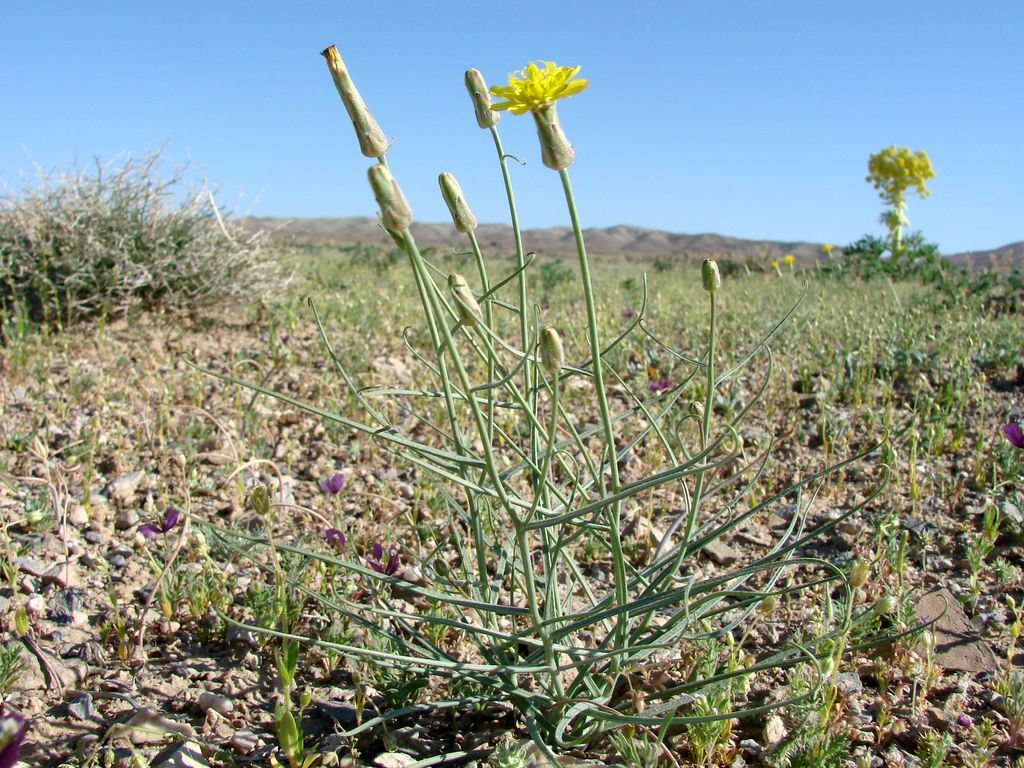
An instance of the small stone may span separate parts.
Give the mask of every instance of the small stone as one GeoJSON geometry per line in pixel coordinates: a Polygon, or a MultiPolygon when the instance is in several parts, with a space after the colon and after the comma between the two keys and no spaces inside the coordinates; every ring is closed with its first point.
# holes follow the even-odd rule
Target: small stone
{"type": "Polygon", "coordinates": [[[857,672],[852,671],[840,673],[837,677],[837,689],[844,695],[848,697],[863,692],[863,686],[861,680],[857,672]]]}
{"type": "Polygon", "coordinates": [[[49,568],[42,576],[42,581],[44,585],[55,585],[62,589],[70,589],[79,588],[81,584],[77,568],[74,563],[59,563],[49,568]]]}
{"type": "Polygon", "coordinates": [[[98,531],[90,530],[85,532],[84,537],[87,542],[96,545],[103,544],[103,535],[98,531]]]}
{"type": "Polygon", "coordinates": [[[408,483],[403,482],[398,484],[398,490],[400,495],[405,499],[410,500],[414,498],[415,492],[413,486],[408,483]]]}
{"type": "Polygon", "coordinates": [[[234,709],[234,704],[230,698],[209,692],[202,692],[197,699],[197,704],[200,710],[205,713],[212,710],[225,717],[230,715],[234,709]]]}
{"type": "Polygon", "coordinates": [[[773,748],[782,742],[788,733],[783,720],[780,715],[774,714],[767,719],[764,729],[764,740],[767,747],[773,748]]]}
{"type": "Polygon", "coordinates": [[[41,617],[46,612],[47,602],[45,598],[41,595],[35,594],[30,597],[26,604],[26,611],[30,617],[37,618],[41,617]]]}
{"type": "Polygon", "coordinates": [[[248,754],[254,750],[261,744],[261,740],[254,732],[247,730],[236,730],[227,743],[240,754],[244,755],[248,754]]]}
{"type": "Polygon", "coordinates": [[[935,636],[936,664],[943,669],[974,673],[979,673],[999,668],[999,661],[990,644],[983,638],[965,613],[954,595],[945,588],[936,588],[922,597],[915,605],[915,614],[918,619],[925,622],[935,621],[932,630],[935,636]]]}
{"type": "Polygon", "coordinates": [[[89,524],[89,515],[84,505],[80,504],[75,504],[70,508],[68,515],[68,521],[72,526],[79,527],[83,527],[89,524]]]}
{"type": "Polygon", "coordinates": [[[84,721],[95,717],[96,711],[93,702],[92,696],[86,692],[82,692],[73,698],[67,705],[68,714],[74,719],[80,721],[84,721]]]}
{"type": "Polygon", "coordinates": [[[127,561],[126,561],[125,557],[119,554],[114,554],[108,558],[108,562],[111,567],[119,569],[124,567],[127,561]]]}
{"type": "Polygon", "coordinates": [[[729,566],[734,564],[739,559],[740,553],[720,539],[716,539],[706,544],[702,551],[715,563],[722,566],[729,566]]]}
{"type": "Polygon", "coordinates": [[[193,742],[185,742],[171,744],[155,756],[150,763],[151,768],[207,768],[209,764],[203,756],[200,746],[193,742]]]}
{"type": "MultiPolygon", "coordinates": [[[[132,743],[136,745],[159,743],[165,741],[168,735],[176,735],[187,739],[195,737],[195,731],[191,726],[168,717],[151,708],[144,708],[139,710],[126,722],[117,724],[110,728],[108,733],[111,739],[129,737],[132,743]]],[[[151,765],[155,766],[160,762],[155,760],[151,765]]]]}
{"type": "Polygon", "coordinates": [[[81,610],[84,604],[84,592],[80,589],[74,588],[60,589],[52,598],[50,604],[50,616],[54,621],[64,624],[72,622],[75,618],[75,614],[81,610]]]}
{"type": "Polygon", "coordinates": [[[42,563],[34,558],[22,557],[16,557],[12,560],[21,572],[34,577],[42,577],[46,570],[46,566],[42,563]]]}
{"type": "Polygon", "coordinates": [[[115,528],[119,530],[127,530],[132,528],[139,523],[139,516],[138,512],[130,508],[120,509],[115,518],[115,528]]]}
{"type": "Polygon", "coordinates": [[[417,760],[414,757],[400,752],[386,752],[378,755],[373,759],[372,763],[380,768],[406,768],[417,760]]]}
{"type": "Polygon", "coordinates": [[[136,470],[123,473],[112,479],[108,484],[106,488],[106,492],[108,496],[122,503],[128,503],[133,499],[146,473],[142,470],[136,470]]]}

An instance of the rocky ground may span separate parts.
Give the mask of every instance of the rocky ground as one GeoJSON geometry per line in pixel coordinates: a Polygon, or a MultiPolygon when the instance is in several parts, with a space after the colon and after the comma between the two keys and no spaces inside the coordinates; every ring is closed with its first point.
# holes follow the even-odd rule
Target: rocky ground
{"type": "MultiPolygon", "coordinates": [[[[21,662],[4,697],[5,706],[25,713],[30,723],[21,759],[28,765],[265,765],[278,745],[272,727],[277,679],[269,647],[249,631],[225,625],[210,607],[210,594],[224,589],[229,602],[251,598],[263,576],[240,560],[218,560],[182,522],[163,532],[170,506],[216,524],[244,525],[247,487],[268,482],[282,511],[281,530],[318,530],[343,515],[356,530],[400,529],[422,500],[415,494],[416,475],[365,443],[340,435],[314,417],[196,371],[187,359],[219,372],[233,372],[318,403],[343,395],[324,365],[312,322],[285,333],[258,314],[238,312],[198,319],[143,317],[18,342],[0,350],[0,509],[3,583],[0,589],[0,625],[21,662]],[[327,496],[318,483],[340,472],[346,477],[343,492],[327,496]],[[156,582],[174,585],[175,604],[168,604],[156,582]]],[[[843,729],[850,739],[847,765],[921,765],[927,733],[952,736],[945,765],[1008,764],[1020,754],[1024,692],[998,690],[1011,640],[1012,616],[1003,598],[1021,593],[1019,516],[1007,487],[995,490],[972,482],[969,457],[981,440],[984,451],[1002,450],[996,426],[1024,391],[1013,369],[991,376],[984,400],[976,402],[959,451],[940,457],[920,456],[914,469],[945,494],[913,499],[902,474],[883,496],[827,537],[819,552],[847,566],[856,554],[876,552],[881,537],[909,534],[904,574],[875,573],[875,581],[904,585],[920,620],[936,619],[933,654],[919,643],[852,655],[839,678],[843,729]],[[970,570],[969,548],[993,504],[1004,520],[981,569],[970,570]],[[973,577],[980,594],[974,611],[969,596],[973,577]]],[[[355,721],[353,678],[345,664],[312,654],[304,658],[302,683],[313,695],[304,720],[307,742],[326,764],[352,759],[392,768],[448,750],[486,748],[504,731],[523,737],[511,708],[399,722],[391,733],[353,741],[337,735],[355,721]]],[[[795,723],[783,712],[736,724],[730,748],[714,757],[716,765],[766,765],[795,723]]],[[[788,417],[759,429],[808,435],[820,418],[793,374],[783,371],[772,394],[788,417]]],[[[815,516],[823,520],[863,500],[878,474],[867,469],[821,500],[815,516]]],[[[708,554],[708,567],[732,564],[771,532],[770,519],[718,543],[708,554]]],[[[814,439],[785,441],[778,477],[813,459],[814,439]]],[[[369,355],[370,368],[404,376],[411,364],[396,347],[369,355]]],[[[607,742],[571,759],[588,764],[621,762],[607,742]]],[[[683,740],[662,763],[691,763],[683,740]]],[[[631,528],[634,537],[657,536],[658,520],[631,528]]]]}

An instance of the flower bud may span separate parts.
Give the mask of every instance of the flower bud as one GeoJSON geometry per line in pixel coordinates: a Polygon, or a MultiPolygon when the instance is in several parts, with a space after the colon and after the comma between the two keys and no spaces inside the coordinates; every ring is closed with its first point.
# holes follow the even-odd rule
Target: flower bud
{"type": "Polygon", "coordinates": [[[721,278],[718,266],[715,260],[711,259],[704,259],[701,270],[703,289],[712,294],[716,293],[721,285],[721,278]]]}
{"type": "Polygon", "coordinates": [[[542,366],[549,375],[553,375],[564,366],[564,348],[559,332],[554,328],[549,326],[542,329],[540,342],[542,366]]]}
{"type": "Polygon", "coordinates": [[[491,109],[491,99],[488,87],[481,73],[476,68],[465,71],[465,83],[473,103],[476,119],[480,128],[489,128],[495,126],[499,120],[500,114],[491,109]]]}
{"type": "Polygon", "coordinates": [[[476,229],[477,221],[465,200],[460,186],[452,173],[444,172],[439,175],[438,179],[442,194],[456,228],[459,232],[467,233],[476,229]]]}
{"type": "Polygon", "coordinates": [[[376,200],[380,208],[382,222],[385,228],[395,237],[395,233],[405,229],[412,223],[412,212],[402,192],[387,167],[379,163],[370,167],[368,171],[369,180],[376,200]]]}
{"type": "Polygon", "coordinates": [[[368,157],[380,157],[388,150],[388,141],[366,106],[354,84],[336,47],[332,45],[321,53],[325,58],[337,89],[355,130],[362,154],[368,157]]]}
{"type": "Polygon", "coordinates": [[[458,273],[451,273],[448,279],[449,287],[456,301],[456,308],[461,322],[468,327],[472,327],[482,320],[482,314],[480,306],[470,290],[465,277],[458,273]]]}
{"type": "Polygon", "coordinates": [[[870,573],[870,566],[864,559],[857,558],[854,562],[848,579],[850,586],[856,589],[862,586],[867,580],[870,573]]]}
{"type": "Polygon", "coordinates": [[[758,612],[763,615],[771,614],[776,608],[778,604],[777,598],[773,595],[769,595],[760,601],[757,607],[758,612]]]}
{"type": "Polygon", "coordinates": [[[542,161],[545,166],[554,170],[563,170],[572,164],[574,157],[574,151],[561,128],[555,105],[549,104],[532,110],[541,146],[542,161]]]}

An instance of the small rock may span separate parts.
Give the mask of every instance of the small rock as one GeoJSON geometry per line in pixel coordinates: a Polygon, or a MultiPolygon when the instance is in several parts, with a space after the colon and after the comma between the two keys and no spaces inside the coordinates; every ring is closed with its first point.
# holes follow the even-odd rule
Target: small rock
{"type": "Polygon", "coordinates": [[[72,563],[59,563],[49,568],[42,576],[42,581],[44,585],[55,585],[62,589],[79,588],[81,584],[76,565],[72,563]]]}
{"type": "Polygon", "coordinates": [[[80,721],[84,721],[95,717],[96,711],[93,702],[92,696],[86,692],[82,692],[74,697],[67,705],[68,714],[74,719],[80,721]]]}
{"type": "Polygon", "coordinates": [[[408,483],[403,482],[398,484],[398,490],[400,495],[405,499],[410,500],[414,498],[415,492],[413,486],[408,483]]]}
{"type": "Polygon", "coordinates": [[[72,588],[58,590],[53,596],[50,603],[50,617],[56,622],[65,624],[73,621],[76,613],[80,611],[84,604],[84,592],[80,589],[72,588]]]}
{"type": "Polygon", "coordinates": [[[90,530],[85,532],[84,537],[87,542],[96,545],[103,544],[103,535],[98,531],[90,530]]]}
{"type": "Polygon", "coordinates": [[[151,768],[206,768],[209,764],[203,756],[199,745],[193,742],[186,742],[171,744],[155,756],[150,763],[151,768]]]}
{"type": "Polygon", "coordinates": [[[108,562],[111,567],[119,569],[124,567],[127,561],[126,561],[125,557],[119,554],[114,554],[108,558],[108,562]]]}
{"type": "Polygon", "coordinates": [[[197,704],[200,710],[205,713],[212,710],[223,716],[228,716],[233,712],[234,706],[232,700],[224,696],[208,692],[202,692],[197,699],[197,704]]]}
{"type": "Polygon", "coordinates": [[[406,768],[417,760],[411,756],[398,752],[386,752],[378,755],[373,759],[372,763],[380,768],[406,768]]]}
{"type": "Polygon", "coordinates": [[[764,740],[767,747],[773,748],[782,742],[786,738],[788,732],[780,715],[774,714],[769,717],[764,728],[764,740]]]}
{"type": "Polygon", "coordinates": [[[228,744],[239,753],[244,755],[248,754],[254,750],[261,744],[261,740],[254,732],[246,730],[237,730],[231,737],[228,744]]]}
{"type": "Polygon", "coordinates": [[[702,551],[715,563],[722,566],[729,566],[735,563],[739,559],[740,553],[732,547],[720,539],[716,539],[706,544],[702,551]]]}
{"type": "Polygon", "coordinates": [[[837,677],[837,688],[844,696],[850,696],[863,692],[863,686],[860,677],[856,671],[840,673],[837,677]]]}
{"type": "Polygon", "coordinates": [[[72,526],[81,527],[88,525],[89,521],[89,515],[84,505],[80,504],[75,504],[70,508],[68,515],[68,521],[72,526]]]}
{"type": "Polygon", "coordinates": [[[998,669],[1000,663],[990,644],[983,639],[953,594],[945,588],[936,588],[922,597],[915,606],[915,613],[918,619],[927,622],[938,619],[932,627],[935,637],[936,665],[944,669],[975,673],[998,669]]]}
{"type": "Polygon", "coordinates": [[[42,595],[36,594],[30,597],[26,604],[26,611],[30,617],[37,618],[43,616],[46,611],[47,605],[46,599],[42,595]]]}
{"type": "Polygon", "coordinates": [[[145,475],[144,470],[136,470],[123,473],[112,479],[108,484],[106,488],[106,492],[108,496],[122,503],[128,503],[133,499],[139,486],[145,475]]]}
{"type": "Polygon", "coordinates": [[[114,524],[116,529],[121,530],[127,530],[132,528],[139,523],[139,516],[138,512],[130,508],[124,508],[117,513],[114,524]]]}
{"type": "Polygon", "coordinates": [[[13,561],[21,572],[34,577],[41,577],[46,571],[46,566],[42,563],[34,558],[22,557],[15,557],[13,561]]]}
{"type": "MultiPolygon", "coordinates": [[[[168,717],[151,708],[144,708],[137,711],[128,721],[112,726],[108,732],[111,739],[129,737],[132,743],[137,745],[165,742],[168,735],[176,735],[188,739],[195,737],[195,731],[191,726],[168,717]]],[[[154,760],[152,764],[154,767],[159,761],[154,760]]]]}

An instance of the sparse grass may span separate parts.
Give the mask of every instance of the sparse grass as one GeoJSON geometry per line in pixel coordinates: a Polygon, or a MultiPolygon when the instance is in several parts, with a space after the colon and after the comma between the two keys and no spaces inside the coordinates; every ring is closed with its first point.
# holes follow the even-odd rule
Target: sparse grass
{"type": "MultiPolygon", "coordinates": [[[[328,335],[358,379],[373,387],[394,374],[389,358],[413,381],[415,364],[404,350],[402,329],[416,321],[418,306],[404,272],[382,249],[320,247],[296,249],[284,257],[306,282],[273,300],[238,311],[230,330],[220,321],[166,329],[153,317],[143,329],[120,325],[10,338],[4,356],[26,363],[9,367],[0,406],[6,429],[0,442],[0,505],[7,551],[21,556],[39,543],[30,521],[59,517],[38,486],[23,481],[41,468],[30,448],[38,437],[62,466],[73,503],[92,496],[91,516],[113,539],[135,547],[134,532],[109,528],[115,510],[96,501],[116,472],[144,466],[153,476],[146,521],[191,493],[197,518],[214,521],[224,514],[261,532],[246,505],[252,486],[267,485],[276,495],[276,477],[267,464],[234,473],[256,455],[272,459],[293,482],[295,507],[275,505],[272,538],[310,549],[323,548],[321,517],[345,527],[353,560],[384,535],[401,546],[402,561],[429,571],[440,563],[450,519],[438,484],[423,473],[406,471],[373,442],[292,414],[291,409],[196,374],[178,363],[184,356],[227,371],[239,367],[278,389],[354,416],[357,402],[321,359],[303,294],[315,293],[328,335]],[[337,497],[323,497],[315,483],[339,468],[347,474],[346,486],[337,497]]],[[[930,579],[941,578],[984,623],[980,632],[1001,654],[1012,647],[1014,617],[1004,597],[1024,598],[1019,550],[1004,543],[1019,534],[1020,521],[1002,514],[1005,502],[1020,498],[1021,456],[1003,441],[998,428],[1020,404],[1020,390],[1011,387],[1019,352],[1018,318],[990,312],[982,297],[965,295],[956,314],[946,310],[942,292],[914,281],[837,284],[811,276],[806,297],[791,321],[772,341],[776,373],[765,390],[762,412],[739,434],[751,456],[771,436],[779,444],[761,479],[761,498],[834,458],[849,455],[889,430],[886,459],[892,475],[885,491],[843,530],[828,557],[846,569],[856,554],[871,563],[871,573],[851,607],[858,612],[889,596],[891,611],[866,614],[861,621],[896,631],[913,622],[912,599],[930,579]]],[[[749,694],[779,700],[819,690],[818,697],[780,711],[793,751],[742,752],[748,765],[810,765],[840,752],[864,765],[894,745],[932,765],[1008,765],[1021,728],[1019,679],[1002,672],[961,692],[922,645],[908,639],[882,654],[855,648],[832,669],[779,678],[749,694]],[[950,739],[912,734],[929,709],[948,712],[950,739]],[[853,672],[863,681],[863,693],[828,688],[829,675],[853,672]],[[971,713],[971,726],[954,723],[959,711],[971,713]]],[[[293,594],[282,597],[273,564],[253,549],[243,556],[191,533],[162,592],[149,632],[150,674],[160,674],[159,654],[184,642],[221,643],[227,630],[217,611],[253,623],[272,623],[286,602],[312,588],[348,601],[366,600],[368,580],[284,558],[279,565],[293,594]]],[[[342,687],[367,721],[388,708],[479,695],[471,681],[447,683],[362,662],[326,649],[301,653],[291,686],[292,709],[300,712],[303,693],[342,687]]],[[[682,764],[727,765],[742,739],[763,740],[763,720],[626,732],[591,746],[587,757],[602,761],[616,754],[629,764],[670,764],[662,745],[682,764]]],[[[720,349],[724,367],[763,334],[799,293],[801,277],[736,274],[724,284],[720,349]]],[[[704,295],[695,269],[661,272],[649,295],[649,327],[683,354],[699,357],[704,295]]],[[[108,664],[118,669],[138,632],[141,603],[132,590],[154,580],[148,558],[137,558],[141,568],[123,584],[118,569],[88,571],[98,585],[94,610],[107,616],[108,664]]],[[[612,336],[628,322],[622,312],[635,307],[639,266],[601,262],[595,270],[603,335],[612,336]]],[[[738,664],[736,655],[770,647],[781,626],[767,615],[714,648],[687,642],[677,650],[692,663],[738,664]]],[[[371,636],[358,622],[342,622],[302,600],[288,606],[289,626],[343,644],[369,643],[371,636]]],[[[653,356],[669,378],[679,380],[685,366],[642,339],[620,350],[611,360],[636,389],[646,388],[653,356]]],[[[875,478],[869,467],[850,467],[821,490],[812,518],[855,504],[875,478]]],[[[561,319],[570,349],[582,349],[583,333],[570,320],[579,311],[569,284],[548,285],[544,310],[561,319]]],[[[405,748],[401,728],[361,733],[343,746],[367,762],[389,745],[405,748]]],[[[463,746],[491,748],[502,731],[521,739],[516,721],[481,706],[479,739],[463,746]]],[[[713,403],[719,419],[742,407],[764,374],[759,365],[713,403]]],[[[257,706],[239,706],[239,721],[273,740],[269,692],[257,706]]],[[[674,498],[652,494],[636,510],[657,525],[670,517],[674,498]]],[[[24,611],[29,596],[6,586],[5,627],[19,609],[34,628],[46,619],[24,611]]],[[[581,568],[598,573],[607,565],[586,536],[579,543],[581,568]]],[[[428,622],[430,642],[458,648],[458,631],[428,622]]],[[[815,615],[816,601],[780,598],[780,610],[815,615]]],[[[271,670],[281,646],[267,643],[248,652],[271,670]]],[[[441,714],[422,723],[433,738],[451,738],[441,714]]],[[[638,557],[645,547],[642,522],[623,538],[638,557]]],[[[323,749],[309,715],[302,722],[307,749],[323,749]]],[[[664,460],[663,452],[637,453],[637,473],[664,460]]],[[[680,396],[681,402],[700,401],[706,393],[694,379],[680,396]]],[[[716,688],[698,706],[726,706],[714,697],[742,694],[716,688]]],[[[850,646],[871,634],[855,623],[850,646]]],[[[108,550],[83,545],[103,563],[108,550]]],[[[837,594],[833,612],[847,606],[837,594]]]]}

